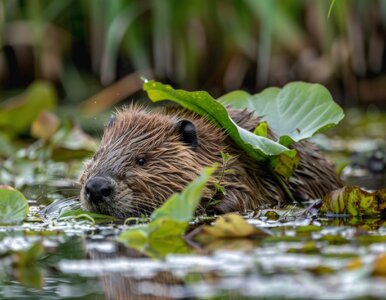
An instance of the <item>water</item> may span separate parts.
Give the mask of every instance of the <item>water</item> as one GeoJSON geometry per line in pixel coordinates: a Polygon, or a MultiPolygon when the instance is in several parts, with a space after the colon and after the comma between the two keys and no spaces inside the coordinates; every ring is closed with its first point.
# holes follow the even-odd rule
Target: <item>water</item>
{"type": "MultiPolygon", "coordinates": [[[[17,226],[0,227],[0,299],[236,299],[386,299],[386,222],[380,219],[328,218],[303,214],[297,209],[290,207],[284,212],[251,214],[245,216],[249,223],[270,231],[273,235],[248,239],[219,239],[207,244],[200,244],[192,240],[180,241],[184,249],[170,249],[170,253],[158,255],[159,260],[117,242],[116,237],[129,226],[119,222],[103,224],[95,224],[86,219],[58,220],[59,212],[77,204],[76,200],[62,201],[78,194],[77,186],[62,180],[56,164],[47,168],[50,180],[40,176],[35,178],[32,171],[22,178],[23,193],[30,199],[30,213],[26,222],[17,226]],[[43,208],[54,200],[60,201],[42,212],[43,208]]],[[[374,126],[370,127],[370,139],[346,138],[319,138],[318,142],[333,151],[328,154],[335,162],[347,164],[350,151],[366,150],[367,154],[345,169],[346,180],[360,185],[377,184],[374,188],[385,186],[385,173],[370,174],[366,164],[372,152],[379,147],[379,139],[373,138],[374,126]]],[[[385,130],[378,131],[378,137],[383,135],[385,130]]]]}
{"type": "MultiPolygon", "coordinates": [[[[1,266],[4,271],[0,278],[0,298],[5,299],[23,298],[34,299],[117,299],[123,297],[131,299],[166,299],[173,298],[226,299],[273,298],[306,299],[354,299],[362,297],[384,298],[386,294],[386,277],[374,274],[375,262],[386,254],[386,227],[382,220],[308,219],[294,215],[275,221],[269,220],[265,217],[247,219],[251,222],[272,231],[273,235],[256,239],[231,239],[217,240],[209,244],[192,246],[187,254],[169,254],[158,260],[146,256],[117,242],[115,237],[128,226],[120,224],[96,225],[86,220],[59,221],[54,218],[41,222],[27,222],[20,226],[0,227],[0,241],[1,266]],[[31,254],[32,263],[26,266],[18,264],[23,252],[35,244],[41,244],[43,249],[38,258],[31,254]]],[[[31,216],[37,210],[31,208],[31,216]]]]}

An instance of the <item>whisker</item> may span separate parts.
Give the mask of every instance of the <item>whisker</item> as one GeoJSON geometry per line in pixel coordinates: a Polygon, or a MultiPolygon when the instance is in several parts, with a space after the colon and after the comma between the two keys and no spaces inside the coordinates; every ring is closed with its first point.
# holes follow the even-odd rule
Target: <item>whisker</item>
{"type": "Polygon", "coordinates": [[[75,196],[73,196],[61,199],[59,200],[63,201],[78,200],[80,199],[79,195],[75,196]]]}

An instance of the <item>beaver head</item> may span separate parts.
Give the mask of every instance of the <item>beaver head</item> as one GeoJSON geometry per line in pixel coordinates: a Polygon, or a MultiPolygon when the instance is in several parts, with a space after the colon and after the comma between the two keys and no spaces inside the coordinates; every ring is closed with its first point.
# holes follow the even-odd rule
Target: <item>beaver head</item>
{"type": "Polygon", "coordinates": [[[87,210],[111,215],[122,218],[149,213],[162,204],[172,193],[180,191],[197,176],[203,167],[213,164],[222,149],[220,145],[224,134],[217,128],[205,120],[182,110],[172,113],[164,111],[148,112],[141,108],[132,106],[118,112],[106,127],[98,150],[93,157],[87,164],[80,180],[82,186],[80,196],[82,208],[87,210]]]}

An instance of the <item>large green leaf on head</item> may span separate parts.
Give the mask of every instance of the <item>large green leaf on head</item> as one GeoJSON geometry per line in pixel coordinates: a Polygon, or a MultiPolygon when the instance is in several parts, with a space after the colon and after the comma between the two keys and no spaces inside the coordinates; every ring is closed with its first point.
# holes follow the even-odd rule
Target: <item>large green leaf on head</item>
{"type": "Polygon", "coordinates": [[[279,155],[279,154],[289,150],[288,148],[263,136],[258,136],[247,130],[237,125],[228,114],[226,108],[207,93],[203,91],[191,92],[173,89],[170,85],[166,85],[153,81],[144,82],[144,89],[148,94],[149,98],[154,102],[169,100],[177,103],[182,106],[203,116],[216,123],[227,131],[228,134],[238,145],[241,148],[252,157],[260,161],[266,160],[269,156],[279,155]]]}
{"type": "Polygon", "coordinates": [[[323,131],[338,124],[344,117],[343,110],[334,101],[328,90],[320,84],[316,84],[301,82],[294,82],[286,85],[282,88],[268,88],[257,94],[251,95],[243,91],[235,91],[223,96],[218,99],[223,105],[228,105],[234,108],[247,108],[255,111],[257,115],[261,116],[264,121],[267,121],[270,127],[278,137],[281,144],[287,146],[291,144],[308,138],[319,132],[323,131]]]}

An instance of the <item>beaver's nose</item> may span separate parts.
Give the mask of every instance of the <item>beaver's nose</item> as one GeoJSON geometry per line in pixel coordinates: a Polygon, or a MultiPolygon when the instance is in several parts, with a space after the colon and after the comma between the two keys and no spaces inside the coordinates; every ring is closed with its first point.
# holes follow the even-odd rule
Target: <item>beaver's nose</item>
{"type": "Polygon", "coordinates": [[[111,183],[105,178],[100,176],[90,178],[86,184],[85,189],[85,190],[88,197],[91,202],[99,202],[104,200],[109,197],[112,193],[113,191],[113,187],[111,183]]]}

